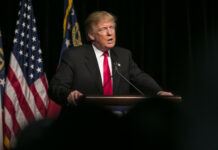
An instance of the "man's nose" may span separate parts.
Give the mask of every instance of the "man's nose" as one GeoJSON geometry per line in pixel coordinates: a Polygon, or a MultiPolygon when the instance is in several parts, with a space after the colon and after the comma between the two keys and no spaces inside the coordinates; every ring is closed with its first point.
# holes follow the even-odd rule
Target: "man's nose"
{"type": "Polygon", "coordinates": [[[110,35],[112,35],[112,29],[108,28],[107,30],[107,34],[110,35]]]}

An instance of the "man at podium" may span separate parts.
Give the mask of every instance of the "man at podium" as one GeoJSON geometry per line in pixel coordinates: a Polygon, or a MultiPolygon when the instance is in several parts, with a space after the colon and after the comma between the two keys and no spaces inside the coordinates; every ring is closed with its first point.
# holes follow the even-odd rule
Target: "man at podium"
{"type": "Polygon", "coordinates": [[[129,94],[131,85],[141,94],[148,96],[162,95],[163,96],[170,96],[174,95],[170,92],[163,91],[153,78],[141,70],[133,60],[131,54],[130,50],[116,46],[115,47],[116,39],[116,18],[112,14],[105,11],[97,11],[90,14],[86,20],[85,25],[87,37],[91,44],[89,45],[85,45],[67,50],[63,53],[60,66],[50,83],[48,92],[50,97],[59,104],[64,105],[71,103],[76,104],[77,100],[83,95],[125,95],[129,94]]]}

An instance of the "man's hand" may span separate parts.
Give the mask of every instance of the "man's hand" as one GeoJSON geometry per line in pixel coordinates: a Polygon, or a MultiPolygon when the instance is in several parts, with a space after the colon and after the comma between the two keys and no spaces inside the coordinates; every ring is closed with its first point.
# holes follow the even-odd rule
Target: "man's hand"
{"type": "Polygon", "coordinates": [[[161,91],[160,91],[156,93],[158,94],[156,95],[161,96],[174,96],[171,92],[161,91]]]}
{"type": "Polygon", "coordinates": [[[67,99],[69,103],[73,103],[75,105],[78,103],[76,102],[82,95],[83,97],[83,94],[76,90],[72,91],[68,96],[67,99]]]}

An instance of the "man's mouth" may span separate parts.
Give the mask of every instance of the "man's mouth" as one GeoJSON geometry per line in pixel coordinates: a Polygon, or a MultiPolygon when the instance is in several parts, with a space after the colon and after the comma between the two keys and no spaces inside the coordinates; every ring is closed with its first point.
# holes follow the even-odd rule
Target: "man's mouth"
{"type": "Polygon", "coordinates": [[[108,42],[110,43],[114,40],[111,38],[107,40],[109,41],[108,42]]]}

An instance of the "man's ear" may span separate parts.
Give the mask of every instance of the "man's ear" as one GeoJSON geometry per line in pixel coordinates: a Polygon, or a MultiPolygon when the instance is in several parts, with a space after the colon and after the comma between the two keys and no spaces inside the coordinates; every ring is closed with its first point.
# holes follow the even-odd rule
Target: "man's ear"
{"type": "Polygon", "coordinates": [[[94,33],[88,33],[88,36],[91,41],[94,41],[95,39],[95,38],[93,34],[94,33]]]}

